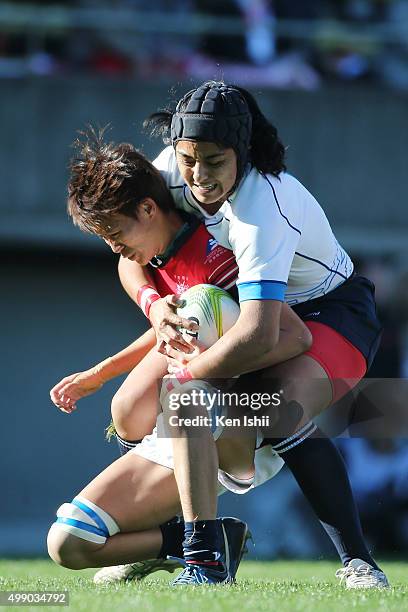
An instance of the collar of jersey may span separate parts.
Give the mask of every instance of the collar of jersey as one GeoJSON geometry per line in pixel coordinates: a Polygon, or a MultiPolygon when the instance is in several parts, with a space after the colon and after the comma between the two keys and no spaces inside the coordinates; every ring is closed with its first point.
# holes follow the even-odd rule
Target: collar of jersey
{"type": "Polygon", "coordinates": [[[226,202],[223,203],[218,211],[212,215],[207,212],[201,205],[200,203],[194,195],[187,185],[185,185],[187,193],[186,196],[188,204],[200,213],[204,219],[209,220],[213,220],[218,221],[223,215],[222,209],[226,202]],[[187,195],[191,197],[188,200],[187,195]]]}
{"type": "Polygon", "coordinates": [[[195,231],[201,222],[199,218],[194,215],[190,215],[182,211],[178,211],[185,222],[163,254],[156,255],[149,262],[152,267],[157,268],[163,268],[168,262],[180,249],[188,240],[195,231]]]}

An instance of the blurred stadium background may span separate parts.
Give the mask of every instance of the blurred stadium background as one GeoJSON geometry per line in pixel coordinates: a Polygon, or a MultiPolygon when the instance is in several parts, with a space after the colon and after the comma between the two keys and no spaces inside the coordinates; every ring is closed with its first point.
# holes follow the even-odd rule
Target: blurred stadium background
{"type": "MultiPolygon", "coordinates": [[[[161,142],[150,141],[140,128],[144,117],[205,78],[223,78],[252,89],[288,147],[288,167],[314,194],[326,210],[337,236],[356,258],[359,268],[375,279],[380,310],[386,327],[381,351],[370,374],[376,377],[408,377],[408,208],[406,204],[408,189],[408,2],[404,0],[170,0],[82,0],[59,2],[0,2],[0,218],[2,281],[1,319],[3,323],[1,469],[3,483],[0,508],[0,556],[45,555],[45,534],[59,504],[68,500],[117,455],[116,445],[104,442],[104,428],[109,422],[110,399],[120,381],[114,381],[93,397],[82,401],[74,416],[63,415],[49,402],[48,391],[62,376],[86,368],[125,345],[145,328],[143,317],[122,291],[116,274],[116,259],[103,243],[72,228],[65,212],[67,165],[76,131],[89,123],[112,126],[112,139],[134,142],[151,158],[161,149],[161,142]]],[[[341,440],[369,541],[378,554],[408,551],[408,448],[405,440],[341,440]]],[[[247,519],[254,531],[256,558],[320,556],[332,554],[330,546],[289,473],[284,470],[274,481],[245,497],[223,496],[220,510],[247,519]]]]}

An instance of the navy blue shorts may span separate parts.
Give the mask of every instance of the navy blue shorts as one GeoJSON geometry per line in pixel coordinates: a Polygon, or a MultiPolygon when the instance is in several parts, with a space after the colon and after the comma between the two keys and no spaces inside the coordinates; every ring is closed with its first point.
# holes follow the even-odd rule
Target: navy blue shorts
{"type": "Polygon", "coordinates": [[[382,331],[382,327],[377,316],[375,300],[375,286],[368,278],[354,274],[341,285],[321,298],[317,298],[291,307],[304,322],[312,321],[322,323],[334,329],[355,346],[364,356],[367,362],[367,369],[370,367],[379,347],[382,331]]]}

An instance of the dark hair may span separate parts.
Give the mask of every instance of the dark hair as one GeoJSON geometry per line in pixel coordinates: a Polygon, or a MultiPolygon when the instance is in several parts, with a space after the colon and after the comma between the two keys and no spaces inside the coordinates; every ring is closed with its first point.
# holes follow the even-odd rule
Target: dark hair
{"type": "MultiPolygon", "coordinates": [[[[252,117],[252,133],[250,143],[250,156],[251,162],[257,169],[260,173],[267,173],[277,176],[282,172],[286,170],[285,159],[285,148],[280,139],[276,128],[265,116],[260,109],[254,97],[246,89],[233,85],[227,85],[239,91],[246,102],[252,117]]],[[[152,114],[144,121],[144,127],[150,130],[151,136],[161,136],[165,144],[172,144],[169,137],[171,122],[174,110],[165,109],[152,114]]],[[[212,83],[208,82],[203,84],[202,86],[212,83]]],[[[185,110],[180,107],[180,111],[185,110]]],[[[188,99],[184,102],[188,103],[188,99]]]]}
{"type": "Polygon", "coordinates": [[[90,126],[85,132],[80,132],[80,137],[73,143],[78,154],[70,161],[70,176],[68,186],[68,195],[67,210],[75,225],[84,231],[103,236],[112,216],[119,213],[126,216],[136,218],[139,204],[148,197],[154,200],[158,207],[166,213],[174,209],[174,202],[161,174],[133,145],[126,143],[115,144],[103,141],[106,128],[98,130],[90,126]]]}

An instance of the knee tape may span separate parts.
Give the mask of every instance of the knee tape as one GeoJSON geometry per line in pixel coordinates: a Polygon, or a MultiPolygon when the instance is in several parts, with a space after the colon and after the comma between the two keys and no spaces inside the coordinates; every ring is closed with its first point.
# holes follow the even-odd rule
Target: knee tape
{"type": "Polygon", "coordinates": [[[119,527],[111,516],[92,502],[82,497],[78,496],[69,503],[63,503],[57,511],[57,518],[55,523],[58,527],[71,534],[91,542],[104,544],[108,537],[112,536],[120,531],[119,527]]]}

